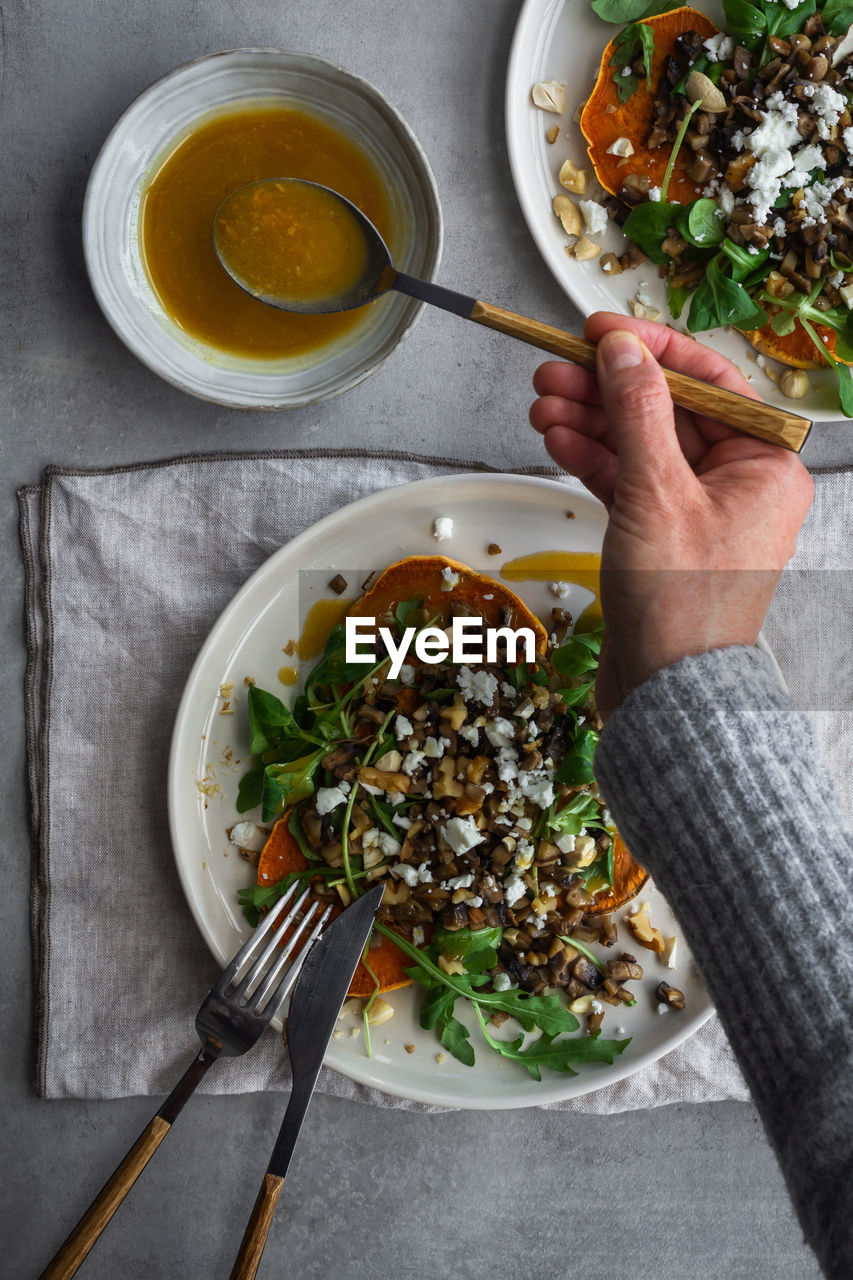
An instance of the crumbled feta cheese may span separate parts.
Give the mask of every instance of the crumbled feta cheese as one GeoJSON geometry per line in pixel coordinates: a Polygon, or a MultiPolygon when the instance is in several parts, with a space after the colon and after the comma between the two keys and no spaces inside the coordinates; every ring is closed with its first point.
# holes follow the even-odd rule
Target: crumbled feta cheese
{"type": "Polygon", "coordinates": [[[562,853],[567,854],[574,853],[576,837],[574,835],[566,833],[558,836],[554,842],[562,853]]]}
{"type": "Polygon", "coordinates": [[[735,206],[735,198],[730,188],[723,183],[720,187],[717,196],[721,211],[724,216],[729,217],[733,211],[735,206]]]}
{"type": "Polygon", "coordinates": [[[652,306],[652,299],[649,290],[648,282],[643,280],[638,283],[636,294],[636,299],[642,306],[652,306]]]}
{"type": "Polygon", "coordinates": [[[390,834],[379,828],[373,827],[362,834],[362,849],[367,850],[377,849],[385,858],[398,857],[402,847],[401,842],[397,840],[390,834]]]}
{"type": "Polygon", "coordinates": [[[456,733],[471,745],[477,747],[479,740],[479,732],[477,728],[472,725],[463,725],[456,733]]]}
{"type": "Polygon", "coordinates": [[[425,940],[425,935],[423,926],[417,925],[413,927],[412,934],[412,941],[415,946],[422,946],[425,940]]]}
{"type": "Polygon", "coordinates": [[[846,98],[828,85],[822,82],[815,85],[815,89],[812,99],[814,111],[817,116],[817,131],[820,138],[825,140],[829,139],[831,128],[838,123],[839,118],[847,108],[846,98]]]}
{"type": "Polygon", "coordinates": [[[499,749],[495,765],[499,781],[510,782],[518,777],[518,755],[512,747],[503,747],[499,749]]]}
{"type": "Polygon", "coordinates": [[[498,717],[486,723],[485,730],[486,736],[491,745],[496,748],[505,748],[511,746],[515,739],[515,728],[510,721],[502,717],[498,717]]]}
{"type": "Polygon", "coordinates": [[[406,830],[410,828],[413,821],[402,813],[396,813],[392,815],[391,819],[394,824],[406,830]]]}
{"type": "Polygon", "coordinates": [[[410,864],[399,863],[390,867],[390,872],[396,879],[401,879],[407,884],[412,887],[416,886],[419,882],[417,869],[410,864]]]}
{"type": "Polygon", "coordinates": [[[474,878],[474,873],[468,873],[451,878],[441,883],[441,888],[448,890],[456,890],[469,888],[473,884],[474,878]]]}
{"type": "Polygon", "coordinates": [[[518,772],[518,787],[524,795],[542,809],[548,808],[554,799],[553,778],[546,772],[542,770],[528,770],[518,772]]]}
{"type": "Polygon", "coordinates": [[[514,868],[517,872],[523,872],[529,869],[533,862],[535,851],[533,843],[529,839],[523,838],[518,840],[513,864],[514,868]]]}
{"type": "Polygon", "coordinates": [[[607,149],[607,153],[621,157],[629,157],[634,154],[634,147],[630,139],[624,136],[616,139],[607,149]]]}
{"type": "Polygon", "coordinates": [[[422,764],[425,758],[425,753],[414,748],[407,753],[402,762],[402,771],[410,776],[415,773],[422,764]]]}
{"type": "Polygon", "coordinates": [[[733,56],[735,44],[734,39],[722,32],[720,32],[703,41],[703,46],[707,53],[709,62],[713,63],[718,61],[723,62],[729,61],[733,56]]]}
{"type": "Polygon", "coordinates": [[[343,782],[333,787],[319,788],[316,793],[315,800],[315,806],[318,814],[325,815],[346,802],[348,793],[350,789],[350,784],[343,782]]]}
{"type": "Polygon", "coordinates": [[[607,231],[609,219],[606,209],[595,200],[580,200],[579,205],[584,223],[585,231],[590,235],[602,235],[607,231]]]}
{"type": "Polygon", "coordinates": [[[591,1005],[591,1012],[595,1014],[602,1013],[604,1010],[604,1006],[601,1002],[594,998],[593,999],[591,1005]]]}
{"type": "Polygon", "coordinates": [[[432,871],[428,862],[423,862],[417,868],[417,874],[419,883],[433,883],[434,879],[432,871]]]}
{"type": "Polygon", "coordinates": [[[660,202],[662,193],[661,187],[653,186],[649,188],[648,197],[650,202],[660,202]]]}
{"type": "Polygon", "coordinates": [[[512,685],[505,681],[503,681],[500,686],[502,695],[506,698],[513,701],[517,700],[517,690],[512,685]]]}
{"type": "Polygon", "coordinates": [[[657,1008],[657,1013],[660,1015],[668,1013],[670,1006],[665,1003],[658,1003],[657,1008]]]}
{"type": "Polygon", "coordinates": [[[253,822],[249,821],[238,822],[231,830],[230,837],[231,843],[237,847],[253,852],[259,852],[263,849],[269,833],[264,831],[253,822]]]}
{"type": "Polygon", "coordinates": [[[497,992],[503,992],[512,989],[516,986],[512,981],[508,973],[500,972],[494,976],[492,983],[493,989],[497,992]]]}
{"type": "Polygon", "coordinates": [[[414,732],[414,728],[410,720],[399,712],[395,718],[394,727],[395,736],[398,741],[411,736],[414,732]]]}
{"type": "Polygon", "coordinates": [[[844,274],[843,270],[837,270],[828,277],[828,282],[832,287],[837,288],[841,285],[844,279],[844,274]]]}
{"type": "Polygon", "coordinates": [[[399,675],[400,682],[405,686],[409,687],[412,686],[414,679],[414,669],[409,665],[403,665],[400,670],[399,675]]]}
{"type": "Polygon", "coordinates": [[[434,520],[433,527],[433,536],[439,542],[447,540],[452,536],[453,528],[453,522],[452,518],[445,516],[439,516],[434,520]]]}
{"type": "Polygon", "coordinates": [[[539,732],[537,725],[530,719],[527,724],[527,739],[532,740],[538,736],[539,732]]]}
{"type": "Polygon", "coordinates": [[[445,752],[446,747],[450,745],[450,740],[444,737],[437,739],[433,736],[429,736],[425,739],[423,751],[426,757],[430,759],[439,759],[443,757],[445,752]]]}
{"type": "Polygon", "coordinates": [[[466,666],[461,666],[457,675],[457,683],[464,701],[475,701],[487,706],[492,704],[498,687],[498,679],[488,671],[480,670],[473,672],[466,666]]]}
{"type": "Polygon", "coordinates": [[[848,127],[843,130],[842,135],[843,144],[848,153],[853,153],[853,127],[848,127]]]}
{"type": "Polygon", "coordinates": [[[558,599],[566,599],[571,594],[572,584],[564,581],[554,581],[549,584],[549,589],[554,596],[558,599]]]}
{"type": "Polygon", "coordinates": [[[441,574],[442,580],[442,591],[450,591],[459,583],[459,575],[455,573],[450,566],[445,566],[442,570],[441,574]]]}
{"type": "Polygon", "coordinates": [[[776,218],[773,224],[772,229],[774,236],[783,237],[786,233],[786,227],[784,219],[781,216],[776,218]]]}
{"type": "Polygon", "coordinates": [[[504,883],[504,891],[506,904],[511,907],[523,897],[527,892],[525,883],[519,875],[512,873],[504,883]]]}
{"type": "Polygon", "coordinates": [[[480,907],[483,901],[482,897],[478,895],[472,895],[464,899],[466,905],[473,907],[480,907]]]}
{"type": "Polygon", "coordinates": [[[530,831],[532,827],[532,819],[528,817],[518,818],[516,826],[519,830],[526,831],[530,831]]]}
{"type": "Polygon", "coordinates": [[[455,816],[444,823],[440,829],[443,837],[456,855],[461,854],[482,843],[485,838],[478,830],[472,817],[461,817],[455,816]]]}

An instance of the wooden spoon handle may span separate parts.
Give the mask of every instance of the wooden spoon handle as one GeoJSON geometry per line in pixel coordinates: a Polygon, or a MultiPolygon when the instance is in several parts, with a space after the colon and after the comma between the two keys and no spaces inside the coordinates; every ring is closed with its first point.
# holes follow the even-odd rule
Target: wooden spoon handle
{"type": "Polygon", "coordinates": [[[159,1115],[155,1115],[43,1273],[40,1280],[71,1280],[120,1205],[171,1128],[170,1124],[159,1115]]]}
{"type": "Polygon", "coordinates": [[[283,1184],[283,1177],[267,1172],[260,1189],[250,1218],[229,1280],[253,1280],[257,1272],[283,1184]]]}
{"type": "MultiPolygon", "coordinates": [[[[709,416],[747,434],[797,452],[802,449],[812,424],[806,418],[674,371],[664,369],[665,377],[674,401],[684,408],[709,416]]],[[[476,301],[468,316],[471,320],[514,337],[592,370],[596,368],[596,344],[556,328],[481,301],[476,301]]]]}

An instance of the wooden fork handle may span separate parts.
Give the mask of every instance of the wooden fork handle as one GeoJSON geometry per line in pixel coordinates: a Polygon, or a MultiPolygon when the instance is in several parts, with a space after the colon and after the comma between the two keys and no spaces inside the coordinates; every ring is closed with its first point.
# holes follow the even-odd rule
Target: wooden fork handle
{"type": "Polygon", "coordinates": [[[171,1128],[170,1124],[159,1115],[155,1115],[43,1273],[40,1280],[68,1280],[73,1277],[122,1202],[171,1128]]]}
{"type": "MultiPolygon", "coordinates": [[[[745,433],[796,452],[802,449],[812,424],[810,420],[784,410],[673,371],[664,369],[664,374],[674,401],[682,407],[713,418],[745,433]]],[[[596,346],[591,342],[553,327],[482,301],[476,301],[468,316],[471,320],[514,337],[592,370],[596,368],[596,346]]]]}
{"type": "Polygon", "coordinates": [[[230,1280],[252,1280],[256,1276],[284,1180],[283,1177],[267,1172],[259,1192],[238,1253],[231,1275],[230,1280]]]}

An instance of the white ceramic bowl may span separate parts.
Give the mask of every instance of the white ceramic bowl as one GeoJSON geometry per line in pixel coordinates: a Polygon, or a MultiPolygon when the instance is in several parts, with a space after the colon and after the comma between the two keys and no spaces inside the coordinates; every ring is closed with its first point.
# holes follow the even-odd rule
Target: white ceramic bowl
{"type": "Polygon", "coordinates": [[[176,142],[201,122],[239,101],[273,102],[305,109],[354,141],[377,168],[389,201],[393,227],[390,248],[399,269],[432,280],[440,258],[442,238],[441,213],[434,177],[422,149],[403,118],[371,84],[316,56],[273,49],[241,49],[210,55],[178,68],[153,84],[132,103],[111,131],[94,165],[87,188],[83,217],[84,252],[92,287],[109,323],[134,354],[164,379],[198,397],[237,408],[274,409],[304,405],[342,393],[366,378],[383,362],[413,325],[423,305],[394,293],[373,304],[362,320],[338,340],[303,356],[275,361],[233,356],[188,335],[164,312],[148,280],[140,251],[139,220],[143,193],[151,176],[176,142]]]}

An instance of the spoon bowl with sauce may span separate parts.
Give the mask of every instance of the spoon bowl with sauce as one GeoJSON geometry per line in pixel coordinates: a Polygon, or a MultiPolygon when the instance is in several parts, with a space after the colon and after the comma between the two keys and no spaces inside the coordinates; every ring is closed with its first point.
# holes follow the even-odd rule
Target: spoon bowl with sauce
{"type": "MultiPolygon", "coordinates": [[[[352,202],[325,186],[299,179],[275,178],[249,183],[230,194],[219,207],[214,222],[214,244],[221,264],[238,285],[260,301],[282,310],[308,314],[326,314],[360,307],[393,290],[511,336],[590,369],[596,369],[595,344],[553,327],[396,270],[387,246],[373,223],[352,202]]],[[[712,417],[747,434],[799,452],[811,428],[809,419],[669,370],[663,370],[674,401],[683,407],[712,417]]]]}

